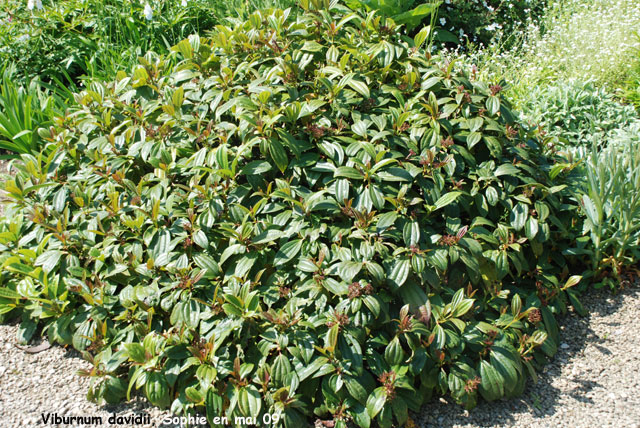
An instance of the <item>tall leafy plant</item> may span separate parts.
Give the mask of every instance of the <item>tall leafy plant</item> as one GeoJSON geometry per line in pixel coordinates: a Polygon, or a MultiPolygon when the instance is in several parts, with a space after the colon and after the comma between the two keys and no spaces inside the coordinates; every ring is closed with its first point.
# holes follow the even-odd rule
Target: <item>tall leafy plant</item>
{"type": "Polygon", "coordinates": [[[379,11],[383,16],[391,18],[399,25],[404,25],[406,29],[410,32],[421,24],[427,17],[431,17],[433,21],[437,15],[438,8],[442,3],[442,1],[427,2],[411,0],[347,0],[346,3],[351,9],[364,9],[368,11],[379,11]]]}
{"type": "Polygon", "coordinates": [[[587,154],[585,169],[587,179],[584,193],[581,197],[581,203],[587,218],[584,225],[584,234],[590,238],[590,245],[584,250],[591,258],[592,269],[600,285],[617,286],[621,273],[640,259],[640,195],[637,190],[640,183],[640,122],[636,122],[630,126],[613,132],[606,147],[600,149],[594,141],[591,153],[587,154]]]}
{"type": "Polygon", "coordinates": [[[0,148],[14,154],[28,153],[37,154],[42,148],[42,141],[37,132],[38,128],[52,126],[54,116],[63,114],[66,108],[66,104],[70,99],[70,92],[61,85],[45,85],[33,79],[27,86],[22,86],[16,82],[16,68],[14,64],[6,64],[1,72],[0,91],[0,148]]]}

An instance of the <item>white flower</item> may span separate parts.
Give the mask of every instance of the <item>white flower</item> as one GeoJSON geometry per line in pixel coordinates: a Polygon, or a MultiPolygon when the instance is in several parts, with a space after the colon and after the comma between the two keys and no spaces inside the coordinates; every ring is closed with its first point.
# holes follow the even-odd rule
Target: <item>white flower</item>
{"type": "Polygon", "coordinates": [[[34,7],[39,10],[41,10],[43,9],[43,5],[41,0],[28,0],[27,5],[28,10],[32,11],[34,8],[34,7]]]}
{"type": "Polygon", "coordinates": [[[187,0],[182,0],[181,2],[181,6],[186,7],[187,5],[187,0]]]}
{"type": "Polygon", "coordinates": [[[146,3],[144,9],[144,15],[147,20],[151,20],[153,16],[153,11],[149,3],[146,3]]]}
{"type": "Polygon", "coordinates": [[[440,18],[439,22],[443,27],[446,23],[446,19],[444,18],[440,18]]]}

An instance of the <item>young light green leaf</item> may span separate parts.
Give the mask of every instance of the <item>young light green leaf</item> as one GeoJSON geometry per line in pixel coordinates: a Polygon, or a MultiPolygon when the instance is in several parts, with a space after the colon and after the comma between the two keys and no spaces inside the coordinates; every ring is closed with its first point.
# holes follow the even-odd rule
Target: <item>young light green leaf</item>
{"type": "Polygon", "coordinates": [[[354,90],[367,99],[370,97],[370,93],[369,89],[365,83],[361,81],[354,79],[350,79],[348,82],[348,86],[349,86],[354,90]]]}
{"type": "Polygon", "coordinates": [[[436,209],[440,209],[454,202],[454,201],[463,193],[458,191],[454,191],[445,194],[438,199],[435,204],[436,209]]]}
{"type": "Polygon", "coordinates": [[[406,258],[401,258],[396,261],[390,271],[388,279],[398,287],[405,283],[408,277],[411,268],[410,264],[410,260],[406,258]]]}

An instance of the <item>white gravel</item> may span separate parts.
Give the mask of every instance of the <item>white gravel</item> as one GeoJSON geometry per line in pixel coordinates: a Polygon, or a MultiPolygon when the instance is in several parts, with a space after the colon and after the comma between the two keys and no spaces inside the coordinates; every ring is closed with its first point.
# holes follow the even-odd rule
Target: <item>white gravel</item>
{"type": "Polygon", "coordinates": [[[173,427],[173,424],[162,424],[163,418],[171,414],[150,405],[140,397],[133,398],[131,402],[113,406],[98,406],[85,398],[90,386],[90,378],[80,376],[75,373],[80,369],[90,369],[91,365],[74,350],[69,350],[56,346],[36,354],[29,354],[15,347],[17,325],[0,325],[0,428],[17,428],[43,426],[42,418],[50,413],[56,413],[60,416],[101,416],[103,424],[99,425],[80,424],[64,425],[45,424],[48,426],[64,426],[83,427],[88,426],[113,427],[173,427]],[[107,419],[115,413],[118,416],[147,415],[150,423],[137,425],[127,424],[109,424],[107,419]]]}

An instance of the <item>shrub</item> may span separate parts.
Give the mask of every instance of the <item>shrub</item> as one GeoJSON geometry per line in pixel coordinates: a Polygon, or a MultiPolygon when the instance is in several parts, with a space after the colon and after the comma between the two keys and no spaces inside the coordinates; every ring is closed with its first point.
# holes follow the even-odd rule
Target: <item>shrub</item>
{"type": "Polygon", "coordinates": [[[521,119],[533,125],[539,126],[548,134],[571,146],[591,146],[593,142],[605,144],[609,134],[618,129],[627,129],[630,124],[637,120],[638,116],[633,107],[622,104],[604,89],[596,87],[593,82],[584,82],[576,80],[571,80],[551,85],[541,85],[531,89],[526,101],[522,106],[521,119]]]}
{"type": "Polygon", "coordinates": [[[545,18],[547,22],[551,21],[546,31],[536,40],[530,40],[526,55],[531,65],[529,72],[543,79],[562,80],[573,78],[592,79],[599,85],[608,85],[610,90],[619,87],[628,75],[629,67],[635,51],[640,45],[633,35],[640,24],[640,4],[633,0],[591,0],[587,1],[572,0],[565,2],[559,2],[551,13],[545,18]]]}
{"type": "Polygon", "coordinates": [[[198,0],[174,0],[168,1],[152,0],[141,2],[137,0],[67,0],[43,2],[43,10],[36,7],[29,11],[25,0],[9,0],[6,9],[0,11],[0,59],[15,62],[26,81],[36,76],[44,81],[54,76],[62,80],[68,77],[76,83],[82,74],[112,79],[116,71],[127,68],[137,63],[137,57],[150,50],[163,52],[190,34],[210,30],[232,11],[234,16],[246,8],[264,7],[276,4],[282,6],[293,5],[293,0],[212,1],[198,0]]]}
{"type": "Polygon", "coordinates": [[[569,0],[550,2],[543,16],[529,25],[515,37],[517,43],[505,50],[501,43],[494,43],[483,49],[475,48],[465,53],[466,64],[478,66],[478,79],[492,82],[504,79],[509,83],[507,93],[515,107],[520,110],[525,103],[532,102],[532,88],[559,85],[571,80],[592,82],[595,87],[606,89],[610,93],[616,93],[632,75],[632,66],[640,45],[640,38],[634,37],[634,33],[640,24],[640,3],[633,0],[616,0],[612,1],[594,0],[569,0]]]}
{"type": "Polygon", "coordinates": [[[0,11],[0,59],[6,63],[12,62],[16,64],[18,72],[13,76],[24,84],[35,78],[48,78],[52,76],[64,79],[65,73],[75,76],[81,74],[85,67],[84,59],[90,58],[92,50],[90,36],[91,20],[84,21],[82,2],[76,1],[57,2],[53,5],[45,4],[46,10],[37,8],[31,11],[27,9],[27,2],[20,0],[9,0],[0,11]]]}
{"type": "Polygon", "coordinates": [[[572,0],[565,4],[559,3],[545,18],[548,27],[546,32],[529,40],[523,50],[523,58],[529,64],[525,66],[523,81],[539,82],[574,79],[593,80],[598,86],[606,86],[610,91],[618,88],[628,76],[635,51],[640,47],[640,39],[634,38],[633,33],[640,24],[640,4],[630,0],[617,0],[613,1],[591,0],[587,2],[572,0]]]}
{"type": "Polygon", "coordinates": [[[47,156],[23,155],[19,173],[3,187],[12,199],[0,235],[0,309],[10,316],[23,316],[22,338],[28,338],[39,324],[52,342],[73,346],[95,365],[90,398],[115,402],[139,388],[152,403],[179,413],[201,410],[211,417],[280,414],[286,427],[305,425],[308,418],[332,419],[337,427],[401,424],[433,394],[446,394],[470,408],[480,395],[489,401],[522,392],[527,378],[556,350],[559,332],[553,314],[564,311],[577,281],[562,253],[572,241],[575,207],[564,197],[563,188],[547,178],[552,162],[514,119],[498,85],[488,86],[435,61],[421,48],[429,33],[421,30],[413,39],[397,36],[393,22],[349,12],[339,5],[320,12],[303,0],[302,7],[314,9],[292,20],[284,11],[256,12],[233,28],[220,26],[210,39],[193,36],[180,42],[167,57],[148,53],[131,73],[120,72],[115,82],[93,84],[75,97],[81,109],[41,133],[51,151],[47,156]]]}
{"type": "Polygon", "coordinates": [[[399,25],[404,25],[406,30],[411,32],[419,26],[426,17],[431,17],[432,23],[437,14],[434,13],[440,5],[442,1],[434,1],[430,2],[411,0],[388,0],[384,1],[376,0],[346,0],[347,6],[354,10],[359,10],[376,11],[382,15],[380,16],[392,18],[395,23],[399,25]]]}

